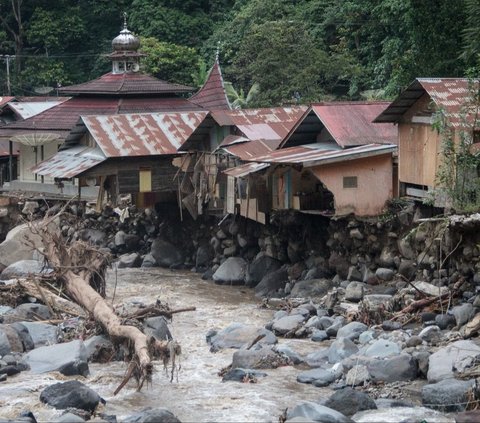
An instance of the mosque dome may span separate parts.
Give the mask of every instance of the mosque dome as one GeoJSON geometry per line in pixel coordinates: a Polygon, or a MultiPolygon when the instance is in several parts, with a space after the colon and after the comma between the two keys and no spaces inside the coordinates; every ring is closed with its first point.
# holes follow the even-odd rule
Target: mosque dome
{"type": "Polygon", "coordinates": [[[140,46],[140,39],[136,36],[127,28],[126,19],[124,21],[124,27],[116,38],[113,39],[112,43],[112,47],[114,51],[137,51],[140,46]]]}

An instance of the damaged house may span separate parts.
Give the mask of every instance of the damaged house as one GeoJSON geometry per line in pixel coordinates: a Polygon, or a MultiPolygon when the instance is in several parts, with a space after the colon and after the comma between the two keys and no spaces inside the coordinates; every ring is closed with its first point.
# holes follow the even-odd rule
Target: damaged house
{"type": "Polygon", "coordinates": [[[360,216],[371,216],[381,214],[387,201],[394,196],[396,183],[396,166],[394,162],[397,134],[393,123],[373,124],[372,120],[388,106],[386,102],[333,102],[312,105],[286,137],[276,150],[247,159],[250,163],[224,171],[230,179],[228,196],[233,198],[229,204],[234,206],[240,215],[264,223],[267,219],[266,215],[273,210],[297,210],[305,213],[322,214],[327,216],[353,214],[360,216]]]}

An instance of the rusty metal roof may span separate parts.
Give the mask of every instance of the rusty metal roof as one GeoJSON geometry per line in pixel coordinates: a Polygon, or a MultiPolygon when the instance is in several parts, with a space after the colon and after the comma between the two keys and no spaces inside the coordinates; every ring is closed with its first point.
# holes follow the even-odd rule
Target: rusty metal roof
{"type": "Polygon", "coordinates": [[[83,146],[77,146],[66,150],[60,151],[48,159],[43,161],[35,166],[31,170],[33,173],[54,178],[71,178],[76,177],[87,170],[101,163],[107,159],[103,154],[100,149],[83,146]]]}
{"type": "Polygon", "coordinates": [[[478,90],[478,80],[471,80],[464,78],[418,78],[406,89],[381,113],[376,117],[375,122],[399,122],[406,111],[410,109],[423,95],[428,94],[438,108],[444,110],[445,115],[453,126],[461,126],[464,115],[468,119],[468,109],[472,101],[471,88],[478,90]]]}
{"type": "Polygon", "coordinates": [[[330,102],[311,105],[311,109],[318,117],[329,133],[338,144],[343,147],[348,147],[369,144],[397,144],[397,130],[393,124],[389,123],[371,123],[388,105],[388,102],[330,102]]]}
{"type": "Polygon", "coordinates": [[[210,70],[207,78],[200,90],[190,97],[189,101],[202,107],[208,110],[229,110],[231,107],[227,97],[224,85],[224,82],[220,66],[217,58],[214,64],[210,70]]]}
{"type": "Polygon", "coordinates": [[[244,136],[240,135],[227,135],[220,144],[218,148],[235,144],[247,142],[250,140],[244,136]]]}
{"type": "Polygon", "coordinates": [[[315,144],[309,144],[304,146],[292,147],[273,151],[269,154],[248,159],[248,161],[265,163],[300,164],[305,167],[309,167],[344,161],[385,154],[390,154],[397,150],[397,145],[371,144],[361,146],[342,149],[324,149],[322,145],[321,149],[315,144]]]}
{"type": "Polygon", "coordinates": [[[58,90],[60,93],[70,95],[92,94],[99,95],[121,95],[156,94],[179,93],[192,92],[194,88],[183,85],[167,82],[143,73],[131,72],[119,74],[108,73],[96,79],[80,84],[63,87],[58,90]]]}
{"type": "Polygon", "coordinates": [[[239,177],[243,177],[251,173],[253,173],[266,168],[270,166],[269,164],[265,163],[248,163],[242,165],[227,169],[228,170],[223,171],[223,173],[229,175],[227,176],[239,177]]]}
{"type": "Polygon", "coordinates": [[[213,111],[212,115],[216,122],[221,126],[236,126],[249,140],[275,140],[279,144],[290,131],[308,108],[305,106],[297,106],[295,107],[284,107],[234,110],[224,111],[213,111]]]}
{"type": "Polygon", "coordinates": [[[7,104],[16,98],[12,96],[0,96],[0,108],[7,104]]]}
{"type": "Polygon", "coordinates": [[[178,149],[189,137],[207,116],[209,112],[202,111],[198,112],[159,113],[145,114],[140,114],[85,116],[81,117],[88,130],[106,157],[142,156],[176,154],[178,149]]]}
{"type": "Polygon", "coordinates": [[[271,142],[262,140],[255,141],[250,141],[242,143],[232,144],[220,148],[223,150],[234,156],[238,157],[242,160],[247,160],[253,157],[259,156],[267,154],[275,149],[277,144],[275,142],[271,142]]]}

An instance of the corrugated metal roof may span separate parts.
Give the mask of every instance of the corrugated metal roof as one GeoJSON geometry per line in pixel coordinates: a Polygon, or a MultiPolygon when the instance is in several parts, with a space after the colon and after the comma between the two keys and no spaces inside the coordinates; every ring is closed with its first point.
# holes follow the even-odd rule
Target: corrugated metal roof
{"type": "Polygon", "coordinates": [[[472,118],[472,113],[467,113],[472,101],[471,89],[478,91],[479,80],[471,80],[464,78],[418,78],[405,90],[381,113],[376,117],[375,122],[399,122],[406,111],[412,107],[425,93],[429,95],[438,108],[444,110],[446,116],[454,127],[462,125],[463,116],[467,116],[467,121],[472,118]]]}
{"type": "Polygon", "coordinates": [[[176,154],[178,149],[188,138],[207,116],[209,112],[184,112],[182,113],[162,113],[95,116],[82,116],[82,120],[100,148],[107,157],[142,156],[176,154]]]}
{"type": "Polygon", "coordinates": [[[99,78],[80,84],[60,88],[59,92],[67,95],[84,94],[109,94],[107,95],[152,94],[181,93],[193,91],[193,88],[184,85],[171,83],[160,80],[152,76],[146,74],[134,72],[129,72],[120,74],[107,73],[99,78]]]}
{"type": "Polygon", "coordinates": [[[251,140],[275,140],[279,144],[290,131],[308,108],[305,106],[298,106],[294,107],[285,107],[235,110],[223,111],[213,111],[212,115],[216,122],[221,126],[235,126],[247,137],[251,140]]]}
{"type": "Polygon", "coordinates": [[[20,118],[25,119],[38,115],[44,111],[56,106],[68,99],[67,97],[64,101],[54,101],[32,102],[12,102],[7,106],[12,109],[20,118]]]}
{"type": "Polygon", "coordinates": [[[340,150],[326,150],[322,148],[315,148],[315,145],[307,145],[282,149],[274,151],[266,155],[251,158],[249,161],[268,163],[299,164],[308,167],[343,161],[389,153],[396,151],[397,145],[368,144],[363,146],[348,148],[340,150]]]}
{"type": "Polygon", "coordinates": [[[2,107],[10,102],[16,98],[12,96],[0,96],[0,107],[2,107]]]}
{"type": "Polygon", "coordinates": [[[224,85],[224,82],[220,66],[217,58],[214,64],[210,70],[207,78],[204,84],[199,91],[190,97],[189,100],[193,103],[203,107],[208,110],[229,110],[231,107],[227,97],[224,85]]]}
{"type": "Polygon", "coordinates": [[[266,168],[270,166],[269,164],[265,163],[248,163],[242,165],[225,170],[223,173],[234,177],[243,177],[251,173],[253,173],[266,168]]]}
{"type": "Polygon", "coordinates": [[[388,105],[388,102],[331,102],[333,103],[312,104],[311,108],[337,143],[343,147],[355,146],[369,144],[397,144],[397,129],[392,123],[371,123],[388,105]]]}
{"type": "Polygon", "coordinates": [[[242,160],[247,160],[257,156],[263,155],[267,154],[275,149],[276,144],[268,141],[259,140],[257,141],[250,141],[242,143],[234,144],[220,148],[223,150],[234,156],[238,157],[242,160]]]}
{"type": "Polygon", "coordinates": [[[77,146],[57,153],[48,159],[38,164],[31,169],[33,173],[54,178],[72,178],[77,176],[89,169],[101,163],[107,159],[103,154],[99,148],[91,148],[83,146],[77,146]]]}
{"type": "Polygon", "coordinates": [[[243,136],[239,135],[227,135],[220,144],[218,148],[235,144],[247,142],[249,141],[249,139],[243,136]]]}

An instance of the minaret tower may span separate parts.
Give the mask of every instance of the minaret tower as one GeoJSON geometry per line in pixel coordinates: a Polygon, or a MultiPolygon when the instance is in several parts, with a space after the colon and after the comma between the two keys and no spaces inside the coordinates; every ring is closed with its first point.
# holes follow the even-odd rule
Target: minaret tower
{"type": "Polygon", "coordinates": [[[127,16],[124,12],[124,23],[123,28],[118,36],[112,40],[112,45],[113,51],[109,56],[112,61],[112,74],[120,74],[132,72],[138,72],[140,69],[139,59],[145,55],[138,52],[140,45],[140,39],[132,33],[127,27],[127,16]]]}

